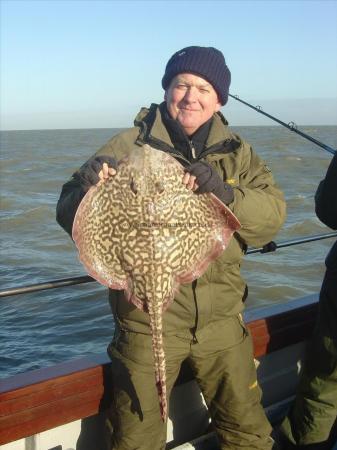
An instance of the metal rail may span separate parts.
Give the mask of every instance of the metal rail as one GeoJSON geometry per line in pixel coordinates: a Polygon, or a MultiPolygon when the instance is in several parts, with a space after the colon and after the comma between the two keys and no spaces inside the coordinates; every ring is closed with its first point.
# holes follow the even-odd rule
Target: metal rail
{"type": "MultiPolygon", "coordinates": [[[[36,284],[6,289],[0,291],[0,298],[21,294],[36,292],[51,289],[97,281],[89,276],[80,276],[78,277],[72,277],[64,279],[54,280],[36,284]]],[[[309,236],[276,243],[273,241],[262,247],[250,249],[247,250],[246,254],[265,253],[273,252],[278,249],[295,245],[337,237],[337,232],[332,232],[328,233],[309,236]]]]}
{"type": "Polygon", "coordinates": [[[0,290],[0,298],[3,297],[15,295],[19,294],[35,292],[56,288],[81,284],[96,281],[96,280],[89,276],[81,276],[77,277],[72,277],[63,279],[53,280],[35,284],[12,288],[5,290],[0,290]]]}
{"type": "Polygon", "coordinates": [[[254,249],[249,249],[246,254],[263,253],[267,253],[272,252],[280,248],[289,247],[294,245],[327,239],[337,237],[337,232],[330,232],[330,233],[308,236],[303,238],[299,238],[287,241],[284,241],[279,243],[271,242],[262,247],[254,249]]]}
{"type": "Polygon", "coordinates": [[[334,155],[337,151],[329,146],[316,139],[309,135],[297,129],[297,125],[293,122],[286,123],[275,117],[267,113],[262,110],[261,106],[254,106],[247,102],[241,99],[236,95],[229,94],[230,97],[242,103],[260,113],[273,120],[292,131],[298,134],[308,140],[312,142],[334,155]]]}

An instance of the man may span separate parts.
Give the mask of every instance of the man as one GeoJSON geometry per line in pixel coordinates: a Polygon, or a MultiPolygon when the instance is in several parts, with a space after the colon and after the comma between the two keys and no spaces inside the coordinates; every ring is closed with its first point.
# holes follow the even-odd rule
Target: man
{"type": "MultiPolygon", "coordinates": [[[[289,442],[284,443],[284,447],[290,449],[294,448],[302,449],[331,450],[333,442],[337,440],[337,429],[333,429],[334,424],[337,428],[337,242],[335,242],[326,259],[326,271],[320,294],[319,305],[319,312],[314,333],[308,348],[295,401],[288,415],[280,428],[289,442]]],[[[321,221],[332,229],[337,229],[337,154],[335,154],[329,166],[325,179],[320,184],[315,195],[316,214],[321,221]]]]}
{"type": "MultiPolygon", "coordinates": [[[[227,103],[231,76],[222,53],[213,47],[186,47],[173,55],[168,62],[162,82],[165,93],[165,102],[142,109],[135,119],[135,127],[115,136],[105,145],[64,185],[57,209],[57,220],[70,233],[74,215],[81,198],[91,185],[104,180],[115,173],[117,161],[135,147],[146,143],[157,149],[168,152],[187,168],[182,182],[196,194],[213,192],[236,214],[242,225],[226,250],[208,269],[204,275],[192,283],[181,285],[173,303],[163,315],[163,335],[166,358],[167,391],[169,395],[184,360],[188,360],[205,398],[222,449],[269,450],[271,446],[270,427],[260,403],[260,389],[257,383],[251,341],[240,314],[247,294],[247,288],[240,275],[240,263],[248,245],[262,245],[270,241],[279,229],[285,218],[285,203],[282,194],[275,185],[270,171],[246,142],[228,129],[226,121],[219,109],[227,103]]],[[[165,447],[166,429],[161,420],[154,379],[149,321],[148,315],[126,302],[121,291],[109,291],[109,298],[116,324],[115,337],[108,349],[113,364],[115,416],[111,419],[113,430],[112,448],[120,450],[160,450],[165,447]]]]}

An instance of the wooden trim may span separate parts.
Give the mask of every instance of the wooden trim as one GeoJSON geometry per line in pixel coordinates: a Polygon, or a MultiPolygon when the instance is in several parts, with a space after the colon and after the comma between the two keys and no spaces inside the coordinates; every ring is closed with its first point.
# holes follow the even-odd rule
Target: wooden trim
{"type": "MultiPolygon", "coordinates": [[[[93,415],[104,410],[109,403],[109,394],[111,390],[109,384],[109,375],[110,365],[107,355],[95,355],[94,356],[71,361],[48,368],[21,374],[0,382],[0,445],[53,428],[66,423],[93,415]]],[[[273,315],[263,316],[247,324],[253,339],[255,357],[259,357],[282,348],[302,341],[308,338],[313,328],[317,309],[317,304],[311,301],[299,308],[292,310],[288,309],[273,315]]],[[[177,383],[182,383],[191,377],[185,366],[177,383]]]]}
{"type": "Polygon", "coordinates": [[[248,324],[253,340],[255,357],[257,358],[282,348],[308,339],[311,334],[315,321],[317,310],[317,302],[298,309],[284,312],[277,315],[254,321],[248,324]]]}

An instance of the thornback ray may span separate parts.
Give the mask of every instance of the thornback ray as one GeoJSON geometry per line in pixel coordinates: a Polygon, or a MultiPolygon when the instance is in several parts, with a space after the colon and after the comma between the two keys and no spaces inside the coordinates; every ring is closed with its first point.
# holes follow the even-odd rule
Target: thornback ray
{"type": "Polygon", "coordinates": [[[124,290],[125,299],[148,314],[151,332],[156,384],[159,396],[162,420],[166,422],[168,412],[166,392],[165,358],[163,340],[163,313],[173,300],[180,284],[189,283],[198,278],[204,273],[210,263],[225,250],[234,232],[240,228],[240,223],[232,212],[214,194],[195,194],[182,183],[184,169],[177,160],[168,154],[145,145],[136,148],[118,163],[117,173],[106,181],[90,188],[82,200],[75,216],[72,235],[79,252],[79,258],[89,274],[102,284],[112,289],[124,290]]]}

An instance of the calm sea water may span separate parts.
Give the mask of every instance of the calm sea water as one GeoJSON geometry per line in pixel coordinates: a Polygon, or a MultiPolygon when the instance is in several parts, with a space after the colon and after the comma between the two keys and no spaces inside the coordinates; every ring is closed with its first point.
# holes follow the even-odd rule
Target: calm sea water
{"type": "MultiPolygon", "coordinates": [[[[120,130],[114,129],[90,130],[1,131],[1,214],[0,218],[1,234],[1,288],[19,286],[85,274],[71,240],[55,221],[55,207],[62,185],[80,165],[114,134],[120,130]]],[[[106,289],[95,283],[0,299],[0,357],[1,377],[49,365],[85,355],[104,352],[112,336],[114,326],[108,305],[106,289]]],[[[314,193],[319,182],[324,176],[332,155],[282,127],[242,127],[234,129],[249,141],[262,158],[268,162],[278,183],[285,193],[288,206],[287,222],[275,240],[281,241],[330,231],[314,216],[314,193]]],[[[286,302],[291,299],[319,291],[324,271],[324,258],[333,240],[327,240],[278,250],[272,254],[247,256],[243,268],[243,273],[249,284],[248,308],[255,308],[261,305],[286,302]]],[[[337,127],[302,127],[301,130],[333,147],[337,148],[337,127]]]]}

